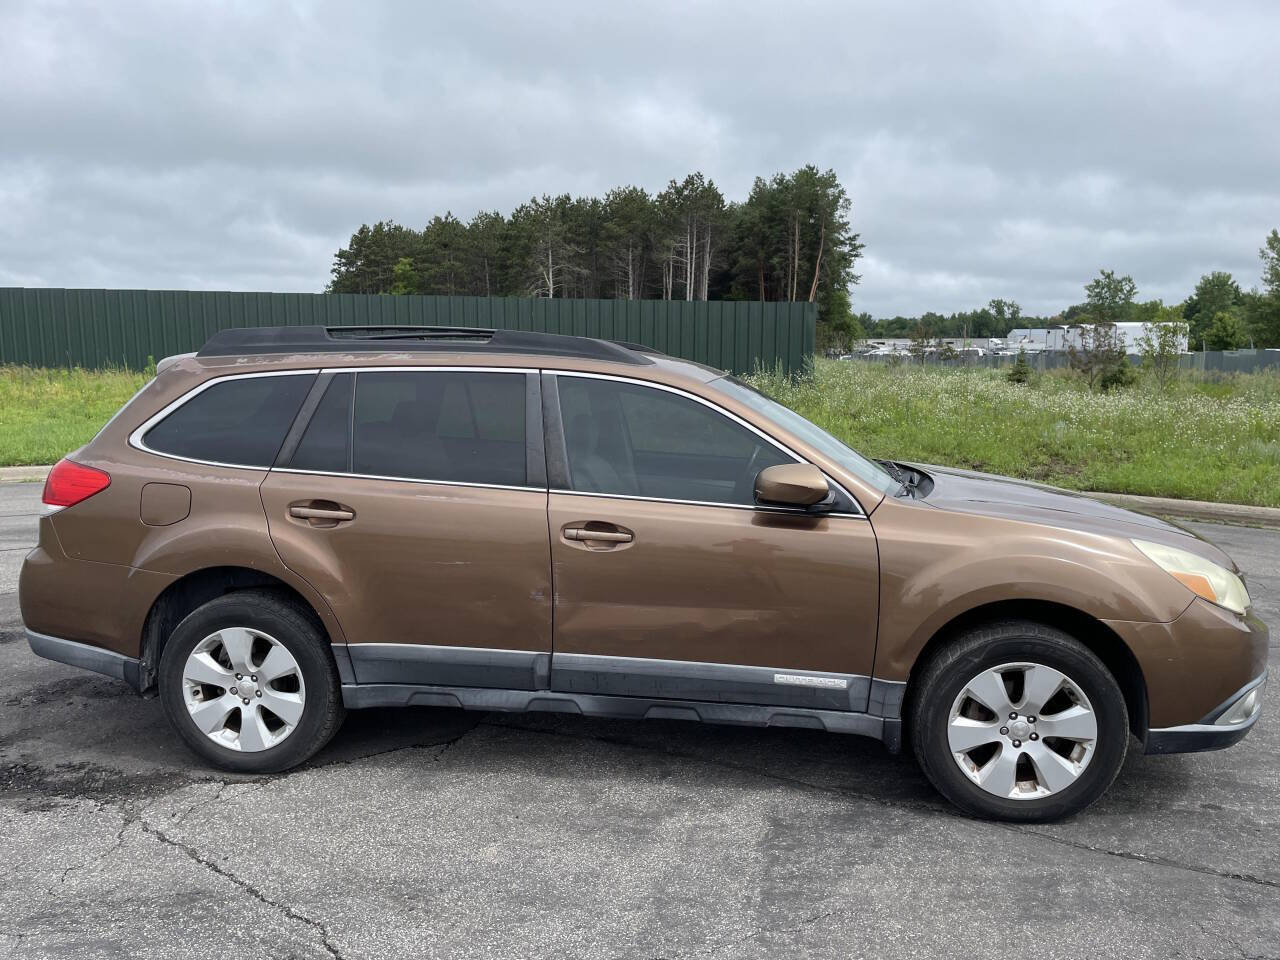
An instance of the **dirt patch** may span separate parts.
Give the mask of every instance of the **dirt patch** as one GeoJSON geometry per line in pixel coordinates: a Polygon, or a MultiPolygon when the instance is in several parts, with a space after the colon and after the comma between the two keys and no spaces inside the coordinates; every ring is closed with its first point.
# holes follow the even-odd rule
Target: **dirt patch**
{"type": "Polygon", "coordinates": [[[66,763],[46,766],[27,758],[16,760],[0,761],[0,799],[16,801],[23,810],[46,809],[65,801],[86,800],[105,803],[163,795],[195,782],[195,778],[175,772],[126,773],[116,769],[85,762],[66,763]]]}
{"type": "Polygon", "coordinates": [[[75,700],[113,700],[133,695],[128,687],[119,682],[104,678],[98,678],[91,674],[65,678],[36,686],[18,696],[11,697],[3,702],[8,706],[32,706],[61,701],[68,702],[75,700]]]}
{"type": "Polygon", "coordinates": [[[1084,474],[1084,469],[1079,463],[1073,462],[1057,456],[1050,456],[1046,461],[1034,465],[1027,471],[1028,479],[1044,482],[1064,477],[1076,477],[1084,474]]]}

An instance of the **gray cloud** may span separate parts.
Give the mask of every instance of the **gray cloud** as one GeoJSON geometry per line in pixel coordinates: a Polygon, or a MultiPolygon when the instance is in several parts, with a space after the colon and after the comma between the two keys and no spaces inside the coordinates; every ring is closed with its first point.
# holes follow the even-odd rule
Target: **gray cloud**
{"type": "Polygon", "coordinates": [[[1143,296],[1179,301],[1204,271],[1226,268],[1248,286],[1258,282],[1257,247],[1280,219],[1280,127],[1272,119],[1280,88],[1274,50],[1280,7],[1263,0],[1227,5],[1166,3],[874,4],[405,4],[11,3],[0,9],[0,284],[317,290],[326,282],[332,254],[361,222],[389,217],[416,226],[446,208],[465,218],[480,209],[508,209],[537,192],[594,193],[623,182],[659,189],[668,179],[701,168],[732,197],[744,197],[753,176],[812,162],[836,169],[854,197],[854,222],[867,245],[854,303],[879,315],[966,308],[996,296],[1014,297],[1029,311],[1050,312],[1079,299],[1083,283],[1103,265],[1134,275],[1143,296]]]}

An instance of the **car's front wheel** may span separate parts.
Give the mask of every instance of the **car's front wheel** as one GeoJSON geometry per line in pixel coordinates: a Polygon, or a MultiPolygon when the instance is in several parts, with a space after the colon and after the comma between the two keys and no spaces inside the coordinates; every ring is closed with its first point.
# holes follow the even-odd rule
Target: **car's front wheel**
{"type": "Polygon", "coordinates": [[[231,771],[250,773],[273,772],[287,769],[308,759],[336,733],[344,716],[338,677],[327,640],[304,612],[274,594],[261,591],[242,591],[221,596],[196,609],[177,626],[162,653],[158,679],[161,699],[168,718],[186,743],[205,760],[231,771]]]}
{"type": "Polygon", "coordinates": [[[1122,691],[1101,660],[1077,640],[1059,630],[1034,622],[1006,621],[971,630],[947,645],[927,664],[911,693],[911,737],[918,761],[936,789],[963,810],[981,817],[1018,821],[1052,820],[1075,813],[1094,802],[1111,784],[1123,763],[1129,734],[1128,717],[1122,691]]]}

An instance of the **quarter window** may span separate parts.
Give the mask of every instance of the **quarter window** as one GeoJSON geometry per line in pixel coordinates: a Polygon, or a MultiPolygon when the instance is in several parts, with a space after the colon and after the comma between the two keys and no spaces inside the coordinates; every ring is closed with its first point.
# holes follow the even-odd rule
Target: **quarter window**
{"type": "Polygon", "coordinates": [[[519,486],[527,482],[525,439],[525,374],[456,371],[406,372],[359,372],[355,387],[353,471],[358,474],[458,482],[519,486]]]}
{"type": "Polygon", "coordinates": [[[750,505],[754,503],[754,479],[760,469],[794,460],[764,438],[704,404],[664,390],[603,379],[560,376],[558,386],[572,489],[576,491],[715,503],[750,505]]]}
{"type": "Polygon", "coordinates": [[[235,378],[217,382],[193,396],[145,434],[143,441],[148,448],[157,452],[192,459],[238,466],[268,467],[273,463],[288,430],[314,380],[314,374],[235,378]]]}

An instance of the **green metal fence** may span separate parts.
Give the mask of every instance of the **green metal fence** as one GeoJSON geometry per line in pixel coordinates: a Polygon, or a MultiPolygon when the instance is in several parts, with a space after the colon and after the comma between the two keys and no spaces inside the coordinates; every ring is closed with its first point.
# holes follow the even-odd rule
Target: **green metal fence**
{"type": "Polygon", "coordinates": [[[523,330],[597,337],[645,344],[667,353],[743,374],[758,366],[798,372],[809,362],[814,352],[816,308],[808,303],[641,301],[331,294],[73,289],[0,288],[0,364],[97,368],[111,366],[142,369],[149,359],[197,350],[214,331],[228,327],[283,325],[446,325],[523,330]]]}

